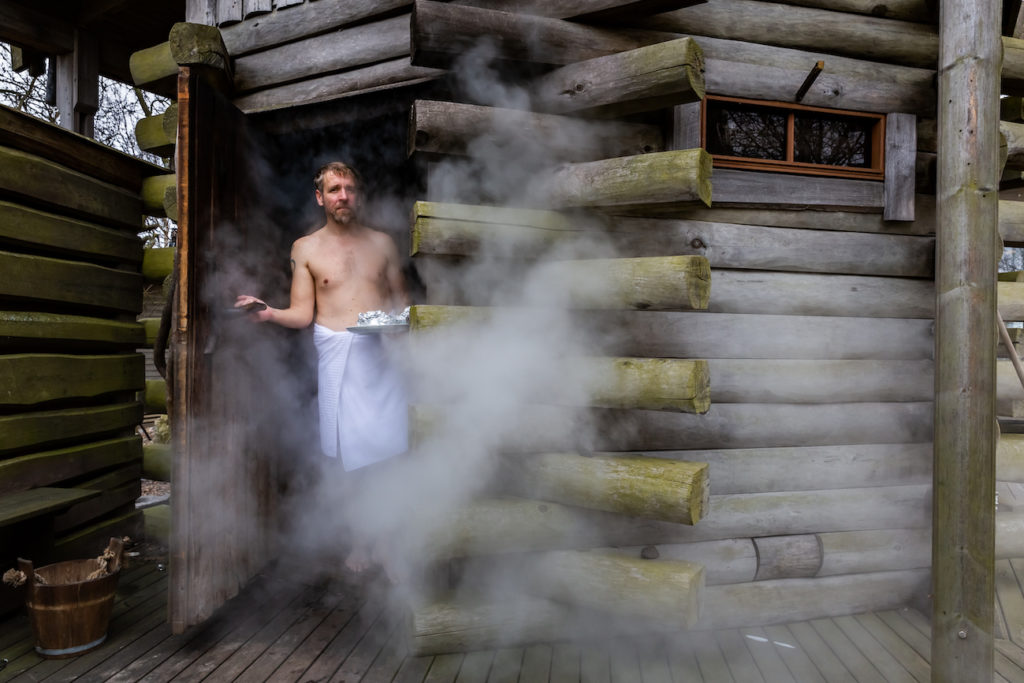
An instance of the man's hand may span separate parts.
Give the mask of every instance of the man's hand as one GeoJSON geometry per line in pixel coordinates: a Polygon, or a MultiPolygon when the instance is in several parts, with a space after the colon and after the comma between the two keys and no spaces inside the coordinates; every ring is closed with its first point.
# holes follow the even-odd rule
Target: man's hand
{"type": "Polygon", "coordinates": [[[272,309],[264,302],[258,298],[247,295],[240,295],[236,297],[235,308],[240,309],[249,314],[249,318],[255,322],[264,322],[272,319],[272,309]]]}

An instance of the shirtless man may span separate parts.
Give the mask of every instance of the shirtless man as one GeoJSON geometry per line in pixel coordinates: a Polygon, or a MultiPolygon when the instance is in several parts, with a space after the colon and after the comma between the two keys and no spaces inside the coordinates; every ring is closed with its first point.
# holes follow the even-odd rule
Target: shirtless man
{"type": "MultiPolygon", "coordinates": [[[[390,236],[363,225],[358,218],[363,196],[359,178],[351,168],[339,162],[330,162],[319,169],[314,180],[315,198],[325,211],[326,225],[294,242],[291,252],[292,281],[288,308],[267,307],[249,314],[254,320],[299,329],[314,325],[314,340],[318,354],[318,393],[321,445],[324,455],[339,459],[345,471],[350,471],[379,463],[407,450],[407,404],[402,379],[388,358],[381,335],[356,335],[345,329],[356,324],[359,312],[375,310],[397,311],[409,304],[397,250],[390,236]]],[[[372,551],[359,541],[345,564],[359,572],[370,564],[372,551]]],[[[252,295],[238,295],[235,307],[265,303],[252,295]]]]}

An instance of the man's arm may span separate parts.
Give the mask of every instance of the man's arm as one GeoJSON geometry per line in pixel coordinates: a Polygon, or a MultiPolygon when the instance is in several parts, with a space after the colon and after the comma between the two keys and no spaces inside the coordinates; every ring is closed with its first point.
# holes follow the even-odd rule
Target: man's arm
{"type": "Polygon", "coordinates": [[[391,300],[390,304],[393,311],[400,311],[410,304],[409,297],[405,281],[400,265],[400,260],[396,245],[389,235],[385,235],[387,254],[388,258],[387,279],[391,300]]]}
{"type": "MultiPolygon", "coordinates": [[[[252,319],[261,322],[272,322],[288,328],[301,329],[309,326],[313,320],[315,309],[315,283],[309,268],[308,258],[305,254],[307,250],[298,240],[292,247],[291,260],[292,277],[289,308],[279,309],[269,307],[251,314],[252,319]]],[[[256,298],[248,295],[239,295],[234,306],[239,307],[255,302],[265,303],[256,298]]]]}

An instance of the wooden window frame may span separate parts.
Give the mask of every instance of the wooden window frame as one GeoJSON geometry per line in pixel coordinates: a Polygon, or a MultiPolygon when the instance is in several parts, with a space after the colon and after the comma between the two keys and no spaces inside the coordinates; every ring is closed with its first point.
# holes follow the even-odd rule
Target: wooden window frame
{"type": "Polygon", "coordinates": [[[716,101],[750,105],[768,110],[776,110],[787,115],[786,160],[773,160],[712,154],[713,167],[790,173],[808,175],[874,180],[884,180],[885,164],[886,116],[882,114],[833,109],[776,101],[769,101],[713,95],[707,95],[700,103],[700,143],[702,148],[707,149],[707,101],[716,101]],[[875,124],[871,131],[871,150],[872,166],[864,168],[817,164],[794,161],[794,121],[796,112],[815,112],[846,117],[874,120],[875,124]]]}

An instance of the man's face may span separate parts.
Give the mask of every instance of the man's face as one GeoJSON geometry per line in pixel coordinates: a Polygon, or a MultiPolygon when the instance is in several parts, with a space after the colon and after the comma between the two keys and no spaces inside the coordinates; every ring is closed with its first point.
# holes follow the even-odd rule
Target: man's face
{"type": "Polygon", "coordinates": [[[355,219],[360,203],[360,197],[357,184],[354,178],[348,175],[329,171],[323,177],[323,189],[314,191],[319,205],[324,207],[326,214],[336,222],[344,225],[349,223],[355,219]]]}

